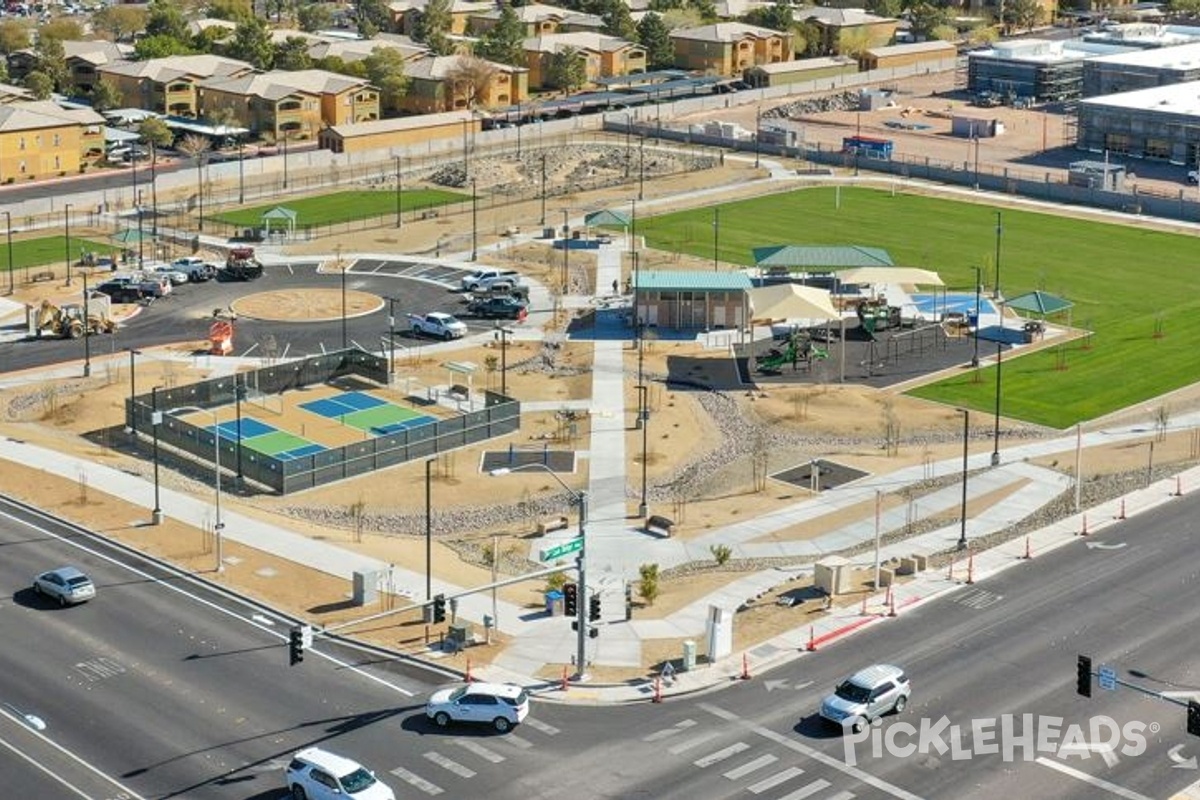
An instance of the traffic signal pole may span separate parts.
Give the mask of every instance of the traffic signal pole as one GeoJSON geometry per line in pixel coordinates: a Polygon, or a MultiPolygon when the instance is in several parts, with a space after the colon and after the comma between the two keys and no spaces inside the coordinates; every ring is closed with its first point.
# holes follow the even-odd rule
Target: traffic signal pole
{"type": "Polygon", "coordinates": [[[585,652],[587,633],[587,611],[586,550],[587,492],[583,490],[577,494],[580,509],[579,528],[579,534],[581,545],[577,558],[578,584],[577,611],[577,641],[576,664],[577,668],[575,680],[581,682],[587,679],[586,669],[585,652]]]}

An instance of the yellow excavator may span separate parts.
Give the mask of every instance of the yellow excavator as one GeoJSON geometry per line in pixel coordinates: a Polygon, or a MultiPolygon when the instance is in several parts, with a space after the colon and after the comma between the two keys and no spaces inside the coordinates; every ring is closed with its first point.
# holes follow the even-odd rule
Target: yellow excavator
{"type": "Polygon", "coordinates": [[[27,306],[26,312],[30,336],[39,338],[50,337],[77,339],[86,334],[113,333],[118,325],[109,317],[110,301],[107,296],[99,293],[90,293],[85,323],[84,303],[73,301],[56,304],[47,299],[42,301],[38,306],[27,306]]]}

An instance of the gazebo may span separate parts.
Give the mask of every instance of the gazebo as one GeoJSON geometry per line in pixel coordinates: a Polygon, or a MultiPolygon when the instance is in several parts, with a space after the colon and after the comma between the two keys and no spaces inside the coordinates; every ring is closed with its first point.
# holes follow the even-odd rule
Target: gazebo
{"type": "Polygon", "coordinates": [[[270,238],[272,231],[272,222],[282,222],[281,228],[290,239],[294,236],[297,213],[290,209],[279,205],[268,210],[261,215],[262,228],[264,238],[270,238]]]}

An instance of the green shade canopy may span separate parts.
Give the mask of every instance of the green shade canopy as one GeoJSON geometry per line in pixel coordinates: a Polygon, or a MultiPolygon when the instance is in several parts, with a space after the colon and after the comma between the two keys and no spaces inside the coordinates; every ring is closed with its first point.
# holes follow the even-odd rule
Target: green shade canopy
{"type": "Polygon", "coordinates": [[[1053,295],[1040,291],[1033,291],[1013,298],[1005,302],[1005,306],[1013,309],[1045,315],[1057,313],[1073,307],[1073,303],[1053,295]]]}
{"type": "Polygon", "coordinates": [[[880,248],[858,246],[814,245],[777,245],[755,248],[751,251],[757,267],[792,267],[816,271],[830,271],[843,268],[877,266],[892,266],[893,262],[887,251],[880,248]]]}
{"type": "Polygon", "coordinates": [[[125,229],[110,236],[113,242],[124,245],[137,243],[150,238],[150,234],[145,234],[135,229],[125,229]]]}
{"type": "Polygon", "coordinates": [[[611,226],[626,227],[630,226],[630,216],[624,212],[611,210],[606,210],[608,209],[589,213],[584,218],[585,225],[594,227],[605,226],[611,226]]]}

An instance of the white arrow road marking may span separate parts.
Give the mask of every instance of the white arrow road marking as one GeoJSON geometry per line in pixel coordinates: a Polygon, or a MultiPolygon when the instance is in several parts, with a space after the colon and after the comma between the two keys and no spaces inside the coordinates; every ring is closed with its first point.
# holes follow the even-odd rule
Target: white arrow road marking
{"type": "Polygon", "coordinates": [[[1186,700],[1193,699],[1200,700],[1200,690],[1180,690],[1176,691],[1164,691],[1160,692],[1160,695],[1165,698],[1182,699],[1186,700]]]}
{"type": "Polygon", "coordinates": [[[781,679],[769,679],[764,682],[765,687],[768,692],[778,689],[786,689],[790,688],[794,690],[801,690],[813,684],[811,680],[791,686],[790,687],[788,681],[781,679]]]}
{"type": "Polygon", "coordinates": [[[1067,743],[1060,746],[1057,753],[1060,757],[1073,754],[1080,755],[1086,758],[1089,752],[1099,753],[1107,766],[1111,768],[1119,762],[1119,758],[1116,754],[1114,746],[1108,743],[1093,743],[1081,742],[1077,744],[1067,743]]]}
{"type": "Polygon", "coordinates": [[[1086,548],[1091,549],[1112,550],[1124,548],[1128,544],[1124,542],[1111,544],[1096,542],[1086,542],[1086,548]]]}
{"type": "Polygon", "coordinates": [[[1173,768],[1198,769],[1197,758],[1193,756],[1185,759],[1180,753],[1183,749],[1185,745],[1179,744],[1171,748],[1168,753],[1170,760],[1173,761],[1173,768]]]}

